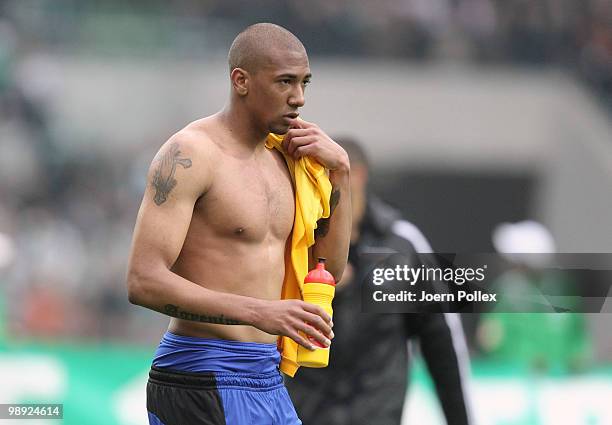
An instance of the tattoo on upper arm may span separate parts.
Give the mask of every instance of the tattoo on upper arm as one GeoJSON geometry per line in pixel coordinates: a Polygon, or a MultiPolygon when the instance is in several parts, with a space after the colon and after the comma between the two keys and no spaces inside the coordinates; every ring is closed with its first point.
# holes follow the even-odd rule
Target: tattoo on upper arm
{"type": "Polygon", "coordinates": [[[172,189],[176,186],[177,182],[174,177],[176,170],[177,164],[179,164],[184,168],[189,168],[193,165],[191,159],[187,158],[181,158],[180,155],[179,145],[176,143],[172,143],[167,151],[159,155],[159,158],[157,159],[158,165],[153,175],[152,182],[156,192],[154,197],[154,201],[158,206],[165,202],[172,189]]]}
{"type": "Polygon", "coordinates": [[[221,324],[228,325],[238,325],[245,324],[238,320],[228,318],[223,315],[217,316],[200,315],[196,313],[192,313],[182,310],[177,305],[168,304],[164,306],[164,311],[167,315],[181,319],[205,323],[221,324]]]}
{"type": "Polygon", "coordinates": [[[334,211],[339,203],[340,197],[340,190],[336,188],[332,193],[330,197],[330,214],[328,218],[323,219],[319,220],[317,228],[315,230],[315,238],[325,237],[329,231],[329,223],[334,211]]]}

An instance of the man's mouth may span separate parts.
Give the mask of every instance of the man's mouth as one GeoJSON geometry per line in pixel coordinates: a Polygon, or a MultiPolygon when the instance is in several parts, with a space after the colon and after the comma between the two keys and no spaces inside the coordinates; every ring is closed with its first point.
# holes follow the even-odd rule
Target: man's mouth
{"type": "Polygon", "coordinates": [[[296,119],[299,115],[299,113],[293,112],[295,113],[290,113],[283,116],[290,118],[291,119],[296,119]]]}

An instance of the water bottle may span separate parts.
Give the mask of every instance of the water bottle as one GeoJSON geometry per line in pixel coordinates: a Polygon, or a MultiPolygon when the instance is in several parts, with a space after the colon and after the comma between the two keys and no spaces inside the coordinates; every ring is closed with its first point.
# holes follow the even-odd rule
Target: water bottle
{"type": "MultiPolygon", "coordinates": [[[[317,305],[324,309],[331,317],[333,313],[332,306],[332,302],[335,292],[335,280],[332,274],[325,269],[325,258],[319,256],[318,261],[315,269],[311,270],[304,279],[303,292],[303,298],[305,302],[317,305]]],[[[315,346],[315,350],[311,351],[301,345],[298,347],[297,362],[300,366],[318,368],[327,367],[329,360],[330,347],[326,347],[312,337],[301,333],[302,336],[306,338],[315,346]]]]}

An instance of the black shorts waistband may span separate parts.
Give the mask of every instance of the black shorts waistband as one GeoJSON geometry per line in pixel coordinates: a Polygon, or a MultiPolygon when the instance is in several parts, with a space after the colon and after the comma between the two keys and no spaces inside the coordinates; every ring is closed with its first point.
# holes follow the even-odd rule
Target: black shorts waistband
{"type": "Polygon", "coordinates": [[[151,367],[149,374],[149,381],[156,384],[202,389],[213,389],[217,388],[216,382],[216,378],[213,372],[186,372],[167,369],[163,369],[155,367],[151,367]]]}
{"type": "Polygon", "coordinates": [[[252,374],[208,372],[191,372],[179,371],[152,366],[149,375],[149,382],[160,385],[204,390],[208,390],[224,388],[233,388],[254,391],[269,390],[278,388],[283,386],[283,382],[282,377],[278,371],[267,374],[252,374]]]}

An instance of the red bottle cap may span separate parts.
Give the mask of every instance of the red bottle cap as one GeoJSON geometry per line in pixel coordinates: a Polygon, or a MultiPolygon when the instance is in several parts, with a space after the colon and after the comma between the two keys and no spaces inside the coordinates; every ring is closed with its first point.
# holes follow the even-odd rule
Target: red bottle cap
{"type": "Polygon", "coordinates": [[[326,259],[322,257],[318,257],[318,262],[315,269],[311,270],[304,279],[304,283],[322,283],[332,285],[336,284],[335,280],[332,274],[328,272],[325,268],[325,263],[326,259]]]}

